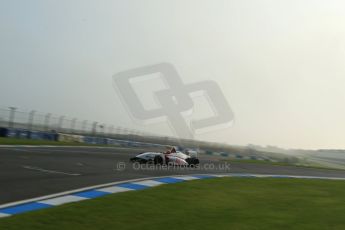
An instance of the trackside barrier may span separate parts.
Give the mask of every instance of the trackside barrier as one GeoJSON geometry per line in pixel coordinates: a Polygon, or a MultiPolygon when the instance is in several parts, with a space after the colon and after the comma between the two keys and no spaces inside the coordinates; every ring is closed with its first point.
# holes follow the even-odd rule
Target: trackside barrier
{"type": "Polygon", "coordinates": [[[83,136],[79,135],[74,135],[68,134],[58,133],[58,141],[63,142],[74,142],[83,143],[83,136]]]}
{"type": "Polygon", "coordinates": [[[83,136],[82,141],[83,139],[83,143],[90,144],[106,145],[108,144],[107,138],[95,137],[87,136],[83,136]]]}
{"type": "Polygon", "coordinates": [[[18,129],[4,128],[0,128],[0,137],[7,137],[23,139],[45,140],[47,140],[56,141],[58,136],[56,133],[48,132],[35,131],[31,131],[23,129],[18,129]]]}
{"type": "Polygon", "coordinates": [[[47,140],[65,142],[71,142],[102,145],[107,145],[127,147],[165,147],[165,145],[158,144],[152,143],[139,142],[128,140],[121,140],[109,138],[77,135],[62,133],[34,131],[22,129],[2,128],[0,126],[0,137],[20,138],[23,139],[43,140],[47,140]]]}
{"type": "Polygon", "coordinates": [[[1,128],[0,126],[0,137],[7,137],[7,129],[5,128],[1,128]]]}
{"type": "Polygon", "coordinates": [[[19,138],[22,139],[29,138],[29,131],[25,130],[17,129],[7,129],[7,137],[19,138]]]}
{"type": "Polygon", "coordinates": [[[44,140],[57,141],[58,137],[58,134],[56,133],[52,133],[36,131],[30,131],[29,134],[29,139],[38,140],[44,140]]]}
{"type": "Polygon", "coordinates": [[[107,138],[96,137],[88,136],[83,136],[83,143],[90,144],[108,145],[112,145],[126,147],[163,147],[166,145],[163,145],[151,143],[138,142],[127,140],[122,140],[107,138]]]}

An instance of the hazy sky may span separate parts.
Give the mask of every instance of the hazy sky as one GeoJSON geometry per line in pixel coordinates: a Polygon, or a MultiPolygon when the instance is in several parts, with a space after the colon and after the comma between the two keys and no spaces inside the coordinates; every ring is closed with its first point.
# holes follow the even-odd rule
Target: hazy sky
{"type": "Polygon", "coordinates": [[[185,83],[189,83],[212,79],[220,85],[235,115],[235,122],[231,128],[197,136],[198,139],[244,145],[248,144],[273,145],[290,148],[345,148],[345,5],[344,1],[290,0],[283,1],[275,0],[200,1],[176,0],[98,1],[0,0],[0,107],[13,106],[28,110],[32,109],[91,120],[95,120],[148,131],[171,135],[165,123],[146,126],[132,122],[112,86],[112,74],[132,68],[164,62],[173,63],[185,83]]]}

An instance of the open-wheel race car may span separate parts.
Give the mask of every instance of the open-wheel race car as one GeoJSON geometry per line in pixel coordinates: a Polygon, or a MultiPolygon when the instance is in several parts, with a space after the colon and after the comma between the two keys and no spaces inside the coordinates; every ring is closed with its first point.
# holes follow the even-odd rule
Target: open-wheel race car
{"type": "Polygon", "coordinates": [[[131,158],[130,161],[134,163],[136,162],[142,164],[168,165],[181,166],[189,166],[194,167],[198,165],[199,165],[199,160],[197,157],[197,153],[194,151],[186,151],[186,153],[180,152],[182,151],[176,151],[173,147],[172,150],[164,153],[162,152],[145,152],[141,153],[136,156],[131,158]]]}

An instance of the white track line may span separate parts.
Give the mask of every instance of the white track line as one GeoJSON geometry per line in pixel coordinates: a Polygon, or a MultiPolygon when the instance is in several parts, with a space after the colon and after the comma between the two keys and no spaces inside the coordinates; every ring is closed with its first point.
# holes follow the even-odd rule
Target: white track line
{"type": "Polygon", "coordinates": [[[9,214],[1,213],[0,214],[0,218],[5,217],[11,216],[9,214]]]}
{"type": "Polygon", "coordinates": [[[67,203],[75,202],[88,199],[88,198],[77,196],[71,195],[68,195],[60,197],[44,200],[38,202],[41,203],[55,206],[67,203]]]}
{"type": "Polygon", "coordinates": [[[199,178],[191,176],[174,176],[173,178],[179,179],[187,181],[190,180],[194,180],[199,179],[199,178]]]}
{"type": "Polygon", "coordinates": [[[38,171],[48,173],[56,174],[60,174],[72,176],[79,176],[82,174],[74,173],[70,173],[58,171],[45,169],[40,168],[31,166],[21,166],[26,169],[38,171]]]}
{"type": "Polygon", "coordinates": [[[150,187],[158,186],[159,185],[164,184],[164,183],[152,180],[146,180],[142,181],[136,182],[134,184],[142,185],[150,187]]]}
{"type": "Polygon", "coordinates": [[[101,189],[97,189],[97,191],[105,192],[110,193],[117,193],[121,192],[132,191],[133,189],[116,186],[112,186],[114,187],[110,187],[101,189]]]}

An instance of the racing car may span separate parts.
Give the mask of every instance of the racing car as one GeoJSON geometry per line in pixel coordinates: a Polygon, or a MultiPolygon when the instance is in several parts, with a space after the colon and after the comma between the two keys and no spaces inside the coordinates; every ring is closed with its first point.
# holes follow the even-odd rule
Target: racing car
{"type": "Polygon", "coordinates": [[[186,153],[180,152],[182,151],[177,151],[173,149],[172,151],[168,151],[164,153],[162,152],[147,152],[141,153],[138,155],[130,159],[130,161],[134,163],[137,162],[141,164],[147,164],[164,165],[185,166],[189,166],[194,167],[198,165],[199,165],[199,160],[197,157],[197,153],[194,151],[187,151],[186,153]]]}

